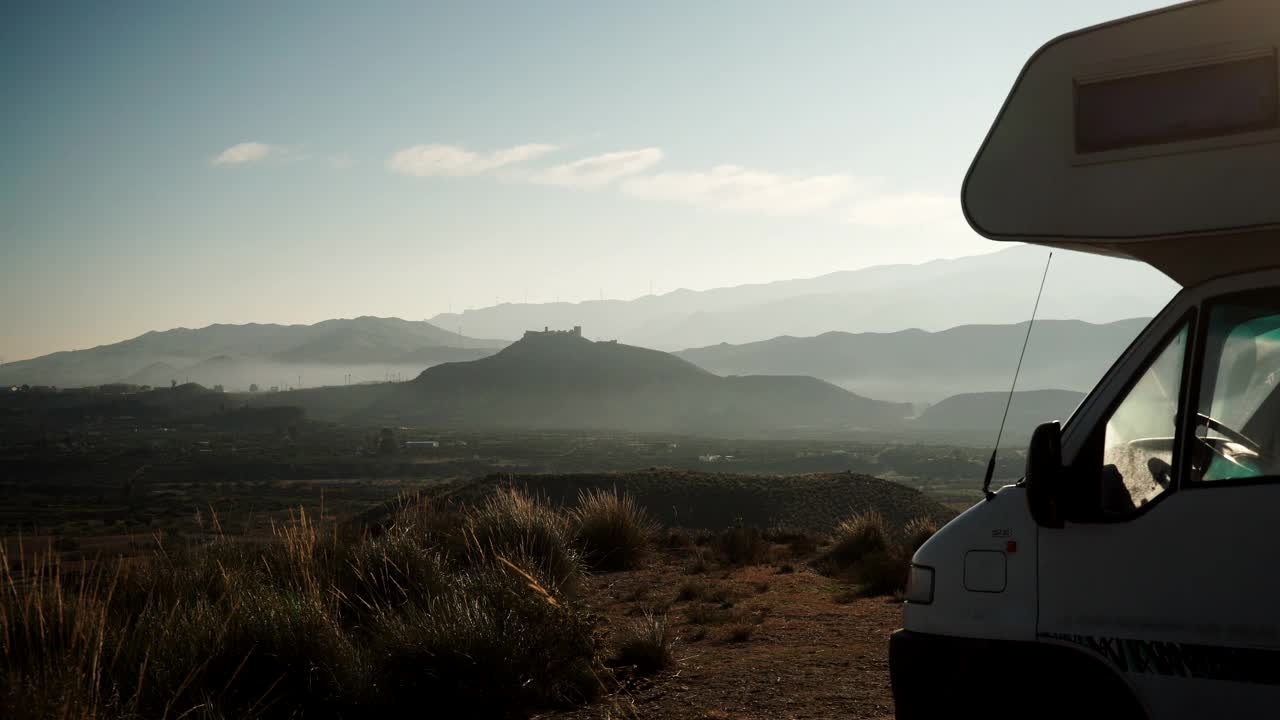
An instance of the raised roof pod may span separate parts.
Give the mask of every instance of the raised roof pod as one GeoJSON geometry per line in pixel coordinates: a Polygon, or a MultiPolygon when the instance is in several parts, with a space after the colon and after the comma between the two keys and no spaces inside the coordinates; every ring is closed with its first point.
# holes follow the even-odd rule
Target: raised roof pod
{"type": "Polygon", "coordinates": [[[976,232],[993,239],[1019,241],[1128,257],[1149,263],[1186,286],[1214,277],[1280,264],[1280,3],[1242,0],[1210,0],[1183,4],[1064,35],[1046,44],[1026,64],[970,168],[962,193],[965,215],[976,232]]]}

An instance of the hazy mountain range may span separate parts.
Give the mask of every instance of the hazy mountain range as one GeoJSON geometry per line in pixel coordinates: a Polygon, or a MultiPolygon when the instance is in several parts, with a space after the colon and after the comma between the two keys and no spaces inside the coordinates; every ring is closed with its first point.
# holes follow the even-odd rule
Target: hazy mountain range
{"type": "MultiPolygon", "coordinates": [[[[910,430],[927,433],[936,438],[953,440],[962,443],[994,441],[1009,397],[1007,392],[983,392],[962,394],[946,398],[928,408],[910,423],[910,430]]],[[[1025,440],[1039,423],[1055,420],[1065,422],[1085,397],[1085,393],[1063,390],[1034,390],[1016,392],[1010,405],[1004,437],[1012,441],[1025,440]]]]}
{"type": "MultiPolygon", "coordinates": [[[[668,353],[611,342],[593,342],[571,333],[533,333],[489,357],[433,366],[411,381],[334,386],[285,392],[222,393],[190,383],[143,392],[102,391],[3,393],[0,420],[73,428],[84,422],[187,424],[236,432],[282,430],[307,418],[366,426],[393,426],[490,431],[612,431],[731,437],[738,436],[870,435],[969,444],[990,443],[1004,408],[1005,392],[975,393],[946,398],[915,418],[911,405],[869,399],[813,377],[768,375],[718,376],[668,353]]],[[[1066,418],[1083,395],[1069,391],[1024,391],[1015,396],[1006,437],[1020,442],[1039,421],[1066,418]]]]}
{"type": "Polygon", "coordinates": [[[324,321],[311,325],[242,324],[154,331],[122,342],[84,350],[60,352],[0,366],[0,384],[79,386],[119,382],[157,386],[191,381],[210,386],[221,384],[230,389],[247,389],[251,383],[265,387],[340,385],[348,382],[381,381],[397,375],[409,379],[431,364],[479,358],[509,343],[499,340],[485,340],[460,336],[423,321],[408,321],[395,318],[362,317],[324,321]]]}
{"type": "MultiPolygon", "coordinates": [[[[433,366],[408,383],[306,390],[287,394],[283,401],[302,406],[313,418],[337,420],[390,422],[441,427],[496,429],[588,429],[721,435],[727,434],[796,431],[869,430],[899,426],[913,412],[909,404],[883,402],[862,397],[815,378],[772,376],[719,377],[668,353],[611,342],[595,342],[567,333],[534,333],[487,358],[433,366]]],[[[282,401],[277,397],[260,399],[262,403],[282,401]]]]}
{"type": "MultiPolygon", "coordinates": [[[[914,329],[888,333],[856,333],[832,332],[813,337],[783,337],[739,345],[723,344],[681,351],[676,355],[720,375],[748,374],[812,375],[867,396],[928,404],[956,394],[992,390],[1005,390],[1009,387],[1027,331],[1027,322],[1005,325],[965,325],[934,333],[914,329]]],[[[1147,318],[1138,318],[1097,325],[1075,320],[1039,320],[1033,328],[1018,385],[1021,390],[1063,389],[1081,392],[1090,390],[1148,322],[1147,318]]]]}
{"type": "MultiPolygon", "coordinates": [[[[836,331],[861,332],[892,332],[913,328],[936,331],[966,324],[1012,324],[1029,318],[1048,252],[1038,247],[1015,246],[997,253],[911,265],[886,265],[804,279],[701,291],[682,290],[628,301],[610,300],[575,303],[507,304],[432,317],[429,321],[444,328],[462,328],[467,334],[515,340],[528,328],[583,326],[587,336],[671,351],[723,342],[746,343],[786,335],[801,337],[836,331]]],[[[1040,307],[1040,318],[1068,318],[1100,323],[1156,314],[1178,290],[1173,282],[1144,264],[1078,253],[1059,252],[1054,255],[1040,307]]]]}
{"type": "MultiPolygon", "coordinates": [[[[10,363],[0,367],[0,384],[78,386],[118,382],[157,386],[188,382],[237,390],[319,386],[413,378],[433,365],[477,359],[494,353],[531,328],[583,326],[585,335],[649,347],[684,350],[679,356],[718,375],[796,375],[816,377],[868,397],[895,402],[931,403],[955,394],[1007,388],[1047,253],[1032,247],[1014,247],[994,254],[913,265],[882,266],[806,279],[697,292],[685,290],[630,301],[505,305],[422,321],[369,317],[326,321],[310,325],[223,325],[152,332],[115,344],[10,363]]],[[[1033,336],[1020,388],[1088,390],[1144,322],[1121,319],[1156,311],[1174,290],[1173,284],[1143,265],[1072,253],[1056,254],[1041,307],[1042,319],[1065,315],[1103,322],[1041,320],[1033,336]]]]}

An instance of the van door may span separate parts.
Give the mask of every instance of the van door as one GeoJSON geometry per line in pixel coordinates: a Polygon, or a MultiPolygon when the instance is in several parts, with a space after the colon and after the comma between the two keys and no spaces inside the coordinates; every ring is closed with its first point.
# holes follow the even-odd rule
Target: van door
{"type": "Polygon", "coordinates": [[[1072,498],[1065,528],[1040,530],[1037,634],[1042,641],[1067,644],[1098,656],[1120,671],[1153,717],[1270,717],[1280,705],[1280,549],[1275,536],[1280,520],[1280,292],[1269,290],[1220,297],[1185,315],[1151,351],[1141,371],[1106,406],[1066,470],[1072,498]]]}

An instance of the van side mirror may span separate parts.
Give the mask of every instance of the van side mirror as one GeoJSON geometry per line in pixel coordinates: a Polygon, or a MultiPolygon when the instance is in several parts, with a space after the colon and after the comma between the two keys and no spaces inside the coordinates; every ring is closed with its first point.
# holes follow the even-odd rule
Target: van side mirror
{"type": "Polygon", "coordinates": [[[1028,450],[1024,480],[1031,514],[1041,527],[1060,528],[1064,527],[1064,497],[1060,423],[1054,421],[1041,424],[1033,432],[1028,450]]]}

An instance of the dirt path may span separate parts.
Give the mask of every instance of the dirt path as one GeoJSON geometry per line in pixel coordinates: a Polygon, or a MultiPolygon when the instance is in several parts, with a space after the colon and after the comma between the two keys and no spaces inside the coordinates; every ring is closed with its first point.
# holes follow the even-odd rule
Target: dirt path
{"type": "Polygon", "coordinates": [[[589,606],[606,617],[613,636],[646,611],[664,613],[677,639],[674,645],[675,665],[648,678],[633,678],[622,691],[587,708],[544,716],[558,720],[625,717],[718,720],[829,718],[893,718],[887,659],[887,635],[901,624],[901,605],[886,598],[851,599],[847,586],[812,572],[798,561],[792,566],[766,565],[690,574],[684,554],[667,554],[642,570],[592,576],[584,593],[589,606]],[[686,585],[701,599],[679,599],[686,585]]]}

